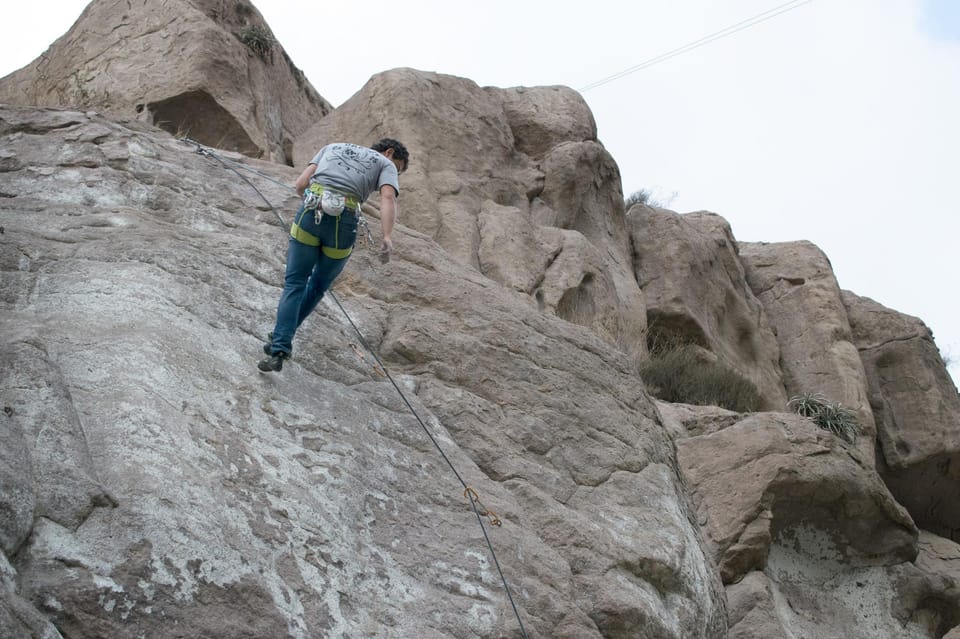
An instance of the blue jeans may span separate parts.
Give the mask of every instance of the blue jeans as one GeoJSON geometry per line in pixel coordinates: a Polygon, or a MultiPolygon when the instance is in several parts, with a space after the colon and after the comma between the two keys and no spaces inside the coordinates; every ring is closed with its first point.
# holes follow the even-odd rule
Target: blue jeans
{"type": "Polygon", "coordinates": [[[272,353],[284,352],[288,354],[292,353],[292,342],[297,329],[316,307],[327,290],[346,265],[349,255],[340,259],[332,258],[324,252],[323,248],[339,250],[353,248],[356,239],[357,227],[357,216],[349,211],[339,216],[322,215],[320,225],[316,224],[314,211],[305,212],[301,206],[293,220],[302,230],[319,240],[320,246],[312,246],[291,237],[289,241],[284,286],[279,303],[271,348],[272,353]]]}

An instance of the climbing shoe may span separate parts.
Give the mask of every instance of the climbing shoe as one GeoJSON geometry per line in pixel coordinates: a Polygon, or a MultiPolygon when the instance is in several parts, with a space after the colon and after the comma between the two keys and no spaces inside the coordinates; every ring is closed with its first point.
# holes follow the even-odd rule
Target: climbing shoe
{"type": "MultiPolygon", "coordinates": [[[[262,348],[264,354],[268,355],[272,355],[272,351],[273,331],[267,334],[267,339],[262,348]]],[[[288,352],[288,357],[290,355],[288,352]]]]}
{"type": "Polygon", "coordinates": [[[272,355],[272,351],[273,331],[267,334],[267,339],[263,346],[263,352],[267,355],[272,355]]]}
{"type": "Polygon", "coordinates": [[[277,352],[266,358],[261,360],[257,365],[260,370],[266,372],[273,372],[280,371],[282,368],[284,360],[288,359],[289,355],[284,352],[277,352]]]}

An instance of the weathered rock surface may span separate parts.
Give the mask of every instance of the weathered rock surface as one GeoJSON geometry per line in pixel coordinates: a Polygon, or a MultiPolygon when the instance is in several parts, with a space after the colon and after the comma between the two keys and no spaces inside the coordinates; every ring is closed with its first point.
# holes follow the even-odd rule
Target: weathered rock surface
{"type": "MultiPolygon", "coordinates": [[[[519,637],[519,631],[463,490],[392,386],[349,347],[358,340],[334,304],[322,305],[295,344],[295,357],[279,375],[263,376],[253,368],[278,298],[286,237],[268,204],[218,162],[157,131],[76,112],[0,108],[0,144],[5,150],[0,203],[4,385],[0,450],[19,452],[3,458],[3,511],[20,513],[3,540],[9,564],[0,609],[7,619],[26,602],[68,637],[519,637]],[[29,467],[34,477],[32,495],[21,477],[29,467]],[[61,495],[57,477],[78,484],[61,495]]],[[[360,249],[337,287],[337,294],[460,473],[505,524],[488,530],[530,637],[723,637],[726,632],[725,601],[717,572],[705,553],[675,469],[673,447],[627,358],[588,331],[553,317],[451,257],[424,234],[399,227],[395,258],[385,266],[360,249]]],[[[268,201],[288,216],[296,201],[284,187],[251,175],[268,201]]],[[[249,161],[259,172],[292,183],[296,170],[249,161]]],[[[56,637],[18,612],[21,626],[56,637]]]]}
{"type": "Polygon", "coordinates": [[[960,630],[960,546],[956,545],[957,396],[923,323],[839,290],[826,256],[810,243],[738,244],[720,216],[639,209],[625,216],[618,167],[596,138],[594,118],[581,97],[566,87],[481,88],[468,80],[402,68],[377,75],[349,102],[298,138],[328,108],[283,53],[248,0],[183,0],[143,5],[97,0],[40,61],[0,81],[0,100],[79,105],[74,111],[0,108],[0,600],[0,639],[82,637],[512,637],[521,633],[484,540],[489,534],[530,638],[746,638],[943,639],[960,630]],[[401,137],[414,154],[403,188],[395,258],[385,266],[361,248],[336,286],[336,295],[392,372],[396,387],[380,375],[335,301],[328,298],[298,336],[294,358],[280,375],[259,375],[253,366],[276,309],[286,241],[283,221],[298,204],[288,184],[299,170],[244,158],[240,152],[303,165],[322,143],[339,140],[370,143],[383,136],[401,137]],[[856,409],[865,433],[853,447],[797,416],[652,402],[636,374],[634,355],[644,350],[648,317],[671,326],[756,383],[771,409],[793,394],[817,390],[856,409]],[[480,529],[457,475],[503,518],[503,526],[480,529]],[[151,123],[230,149],[213,157],[158,131],[151,123]],[[252,26],[265,38],[243,46],[236,36],[252,26]],[[254,181],[259,194],[223,163],[254,181]]]}
{"type": "Polygon", "coordinates": [[[635,274],[643,292],[650,332],[660,338],[701,346],[717,356],[718,362],[750,380],[759,390],[767,410],[782,410],[787,402],[780,365],[780,349],[763,307],[747,285],[744,269],[738,255],[738,247],[729,224],[720,216],[705,212],[680,215],[671,211],[639,205],[632,207],[628,214],[633,249],[635,274]]]}
{"type": "Polygon", "coordinates": [[[332,109],[305,78],[273,36],[259,12],[249,0],[168,0],[164,2],[127,2],[119,0],[93,0],[71,29],[34,62],[0,80],[0,103],[94,109],[122,118],[137,118],[216,147],[291,164],[293,140],[332,109]]]}
{"type": "Polygon", "coordinates": [[[705,529],[725,583],[735,582],[751,571],[764,568],[773,540],[795,534],[796,528],[812,528],[831,538],[846,563],[856,565],[890,565],[912,560],[916,555],[916,529],[908,514],[895,500],[856,449],[802,417],[779,413],[759,413],[746,416],[718,431],[677,441],[678,462],[697,506],[698,520],[705,529]]]}
{"type": "Polygon", "coordinates": [[[919,620],[929,629],[931,636],[942,636],[950,629],[960,630],[960,544],[922,530],[919,537],[919,552],[916,564],[916,570],[909,571],[901,580],[899,585],[903,594],[900,604],[900,617],[919,620]],[[921,602],[926,614],[919,615],[913,610],[916,602],[921,602]]]}
{"type": "Polygon", "coordinates": [[[855,411],[862,434],[858,446],[866,459],[873,460],[874,417],[868,399],[866,374],[853,338],[841,292],[828,258],[817,246],[805,241],[780,243],[740,243],[740,253],[749,286],[763,305],[780,346],[780,361],[788,397],[809,393],[818,393],[855,411]]]}
{"type": "Polygon", "coordinates": [[[742,580],[727,587],[730,632],[728,636],[731,639],[789,639],[778,614],[777,603],[769,580],[763,572],[755,571],[746,575],[742,580]]]}
{"type": "Polygon", "coordinates": [[[381,137],[398,137],[410,148],[413,159],[403,181],[400,203],[402,223],[433,238],[450,256],[524,296],[531,305],[592,329],[608,342],[641,349],[646,318],[643,300],[633,274],[618,166],[597,140],[593,117],[580,95],[566,87],[514,88],[481,88],[468,79],[410,69],[397,69],[375,75],[361,90],[295,142],[295,163],[303,166],[323,144],[345,139],[369,145],[381,137]]]}
{"type": "Polygon", "coordinates": [[[870,403],[877,422],[877,438],[880,455],[878,469],[895,496],[911,513],[918,526],[960,542],[960,397],[944,366],[930,331],[921,320],[889,309],[871,300],[845,291],[843,297],[856,345],[863,360],[868,382],[870,403]]]}
{"type": "Polygon", "coordinates": [[[665,423],[677,439],[679,464],[727,586],[729,638],[770,639],[797,637],[906,638],[941,637],[960,620],[959,545],[915,528],[903,508],[894,501],[874,471],[857,450],[798,416],[771,413],[746,416],[717,409],[657,402],[665,423]]]}
{"type": "Polygon", "coordinates": [[[921,639],[929,637],[943,637],[960,616],[957,582],[922,570],[913,564],[907,563],[894,566],[851,566],[843,561],[827,539],[808,531],[784,544],[776,543],[772,546],[768,565],[764,572],[752,572],[741,581],[728,587],[730,618],[729,637],[740,639],[763,639],[785,637],[827,637],[921,639]]]}

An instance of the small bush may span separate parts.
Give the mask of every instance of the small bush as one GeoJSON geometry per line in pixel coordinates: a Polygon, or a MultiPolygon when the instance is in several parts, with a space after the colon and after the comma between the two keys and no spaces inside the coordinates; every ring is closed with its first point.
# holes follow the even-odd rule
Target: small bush
{"type": "Polygon", "coordinates": [[[657,188],[653,189],[643,189],[634,192],[624,199],[625,210],[629,211],[632,206],[639,204],[657,208],[667,208],[677,196],[677,192],[674,192],[664,197],[654,192],[660,190],[657,188]]]}
{"type": "Polygon", "coordinates": [[[649,357],[639,365],[639,374],[654,397],[669,402],[719,406],[736,412],[754,412],[762,406],[762,399],[755,385],[736,372],[704,357],[701,350],[694,346],[664,342],[651,348],[649,357]]]}
{"type": "Polygon", "coordinates": [[[843,406],[838,402],[832,402],[820,393],[807,393],[792,397],[787,404],[788,408],[800,415],[809,418],[818,426],[851,443],[855,443],[860,431],[859,425],[853,410],[843,406]]]}
{"type": "Polygon", "coordinates": [[[273,59],[272,46],[273,40],[269,33],[263,28],[257,25],[248,25],[241,30],[237,35],[240,41],[249,48],[259,57],[265,62],[273,63],[273,59]]]}
{"type": "Polygon", "coordinates": [[[625,209],[628,210],[633,206],[639,204],[655,207],[659,207],[660,205],[657,201],[653,199],[653,194],[648,189],[642,189],[633,193],[625,199],[625,209]]]}

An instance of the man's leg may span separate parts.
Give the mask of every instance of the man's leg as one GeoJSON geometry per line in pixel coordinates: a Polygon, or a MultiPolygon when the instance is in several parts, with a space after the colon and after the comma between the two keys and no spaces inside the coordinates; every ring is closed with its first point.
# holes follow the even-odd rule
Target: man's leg
{"type": "Polygon", "coordinates": [[[288,354],[292,351],[292,341],[300,321],[300,315],[306,293],[307,283],[320,255],[320,248],[307,245],[290,238],[288,246],[287,261],[283,292],[278,305],[277,316],[271,347],[271,353],[282,352],[288,354]]]}
{"type": "Polygon", "coordinates": [[[327,256],[321,250],[318,259],[308,283],[306,289],[300,309],[297,325],[298,326],[313,312],[325,293],[336,278],[345,267],[349,257],[341,259],[334,259],[327,256]]]}

